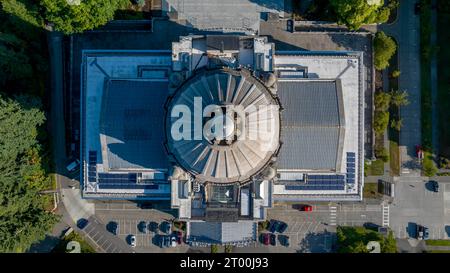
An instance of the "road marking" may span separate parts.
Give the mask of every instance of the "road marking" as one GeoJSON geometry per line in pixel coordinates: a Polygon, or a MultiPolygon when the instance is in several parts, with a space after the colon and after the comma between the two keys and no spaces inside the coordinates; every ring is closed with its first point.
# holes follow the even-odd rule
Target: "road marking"
{"type": "Polygon", "coordinates": [[[330,217],[329,215],[330,221],[330,225],[332,226],[336,226],[337,211],[337,207],[335,206],[331,206],[329,207],[330,213],[330,217]]]}
{"type": "Polygon", "coordinates": [[[389,209],[389,205],[383,204],[382,211],[382,226],[389,226],[389,215],[390,217],[389,209]]]}

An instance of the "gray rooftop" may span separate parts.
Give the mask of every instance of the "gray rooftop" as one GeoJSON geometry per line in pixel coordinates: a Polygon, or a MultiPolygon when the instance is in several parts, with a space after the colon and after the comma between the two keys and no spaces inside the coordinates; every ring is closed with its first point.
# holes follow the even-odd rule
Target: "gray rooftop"
{"type": "Polygon", "coordinates": [[[309,170],[338,170],[340,165],[342,154],[345,122],[344,116],[341,85],[339,80],[334,81],[330,80],[299,80],[295,81],[278,81],[278,92],[283,109],[282,114],[282,120],[281,139],[282,143],[278,161],[278,169],[284,169],[309,170]]]}
{"type": "Polygon", "coordinates": [[[103,160],[110,170],[151,169],[167,169],[168,165],[167,156],[165,152],[163,144],[164,140],[164,128],[163,124],[165,115],[163,106],[168,94],[168,82],[160,80],[106,80],[102,103],[102,109],[100,121],[101,140],[103,153],[103,160]]]}
{"type": "Polygon", "coordinates": [[[245,222],[235,222],[231,223],[227,222],[219,223],[221,222],[190,222],[189,235],[189,239],[199,241],[210,243],[227,243],[251,240],[256,240],[256,224],[253,222],[245,222]]]}

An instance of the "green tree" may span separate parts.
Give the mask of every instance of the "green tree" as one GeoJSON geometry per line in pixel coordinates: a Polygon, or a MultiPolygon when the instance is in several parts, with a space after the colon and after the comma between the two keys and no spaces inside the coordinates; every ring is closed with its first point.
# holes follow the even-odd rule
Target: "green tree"
{"type": "Polygon", "coordinates": [[[25,252],[33,242],[43,238],[46,232],[50,230],[57,220],[55,216],[44,209],[44,198],[37,193],[49,185],[49,180],[41,166],[40,153],[40,146],[37,139],[38,135],[38,127],[43,124],[45,118],[44,113],[40,110],[41,104],[37,98],[23,95],[12,99],[0,94],[0,252],[25,252]]]}
{"type": "Polygon", "coordinates": [[[377,111],[381,111],[383,112],[388,110],[391,102],[391,97],[389,93],[380,91],[381,92],[376,92],[374,98],[374,102],[375,110],[377,111]]]}
{"type": "Polygon", "coordinates": [[[368,253],[367,244],[371,241],[376,241],[380,243],[381,251],[383,253],[394,253],[396,250],[396,243],[392,233],[392,231],[386,239],[380,234],[376,231],[370,230],[363,227],[348,227],[338,226],[337,229],[337,238],[338,252],[343,253],[368,253]]]}
{"type": "Polygon", "coordinates": [[[66,34],[78,33],[87,30],[91,30],[106,24],[109,21],[113,19],[116,10],[124,7],[129,4],[129,0],[84,0],[78,5],[69,5],[66,0],[41,0],[41,4],[45,11],[45,19],[54,24],[55,29],[66,34]]]}
{"type": "Polygon", "coordinates": [[[390,123],[390,127],[398,131],[400,131],[402,126],[403,126],[403,122],[402,119],[397,119],[399,120],[393,119],[392,119],[390,123]]]}
{"type": "Polygon", "coordinates": [[[390,100],[391,104],[398,107],[408,105],[409,103],[408,97],[408,93],[405,91],[391,91],[390,94],[390,100]]]}
{"type": "Polygon", "coordinates": [[[392,38],[387,36],[384,32],[380,31],[375,34],[373,45],[374,45],[374,65],[377,70],[383,70],[389,66],[389,62],[392,57],[395,53],[397,49],[396,42],[392,38]]]}
{"type": "Polygon", "coordinates": [[[373,128],[376,134],[383,134],[387,127],[389,123],[389,112],[386,112],[376,111],[374,115],[374,123],[373,128]]]}
{"type": "Polygon", "coordinates": [[[396,253],[397,251],[396,241],[395,239],[392,231],[389,231],[389,233],[387,237],[383,239],[383,240],[381,243],[381,252],[384,253],[396,253]]]}
{"type": "Polygon", "coordinates": [[[29,62],[29,58],[24,49],[24,42],[12,34],[0,33],[0,86],[6,87],[4,86],[10,87],[14,85],[14,89],[25,89],[27,85],[26,82],[32,79],[32,68],[29,62]]]}
{"type": "Polygon", "coordinates": [[[330,5],[337,17],[338,23],[346,25],[350,30],[356,30],[360,28],[363,24],[384,23],[389,19],[390,11],[389,7],[383,7],[383,0],[378,3],[371,4],[366,0],[330,0],[330,5]]]}

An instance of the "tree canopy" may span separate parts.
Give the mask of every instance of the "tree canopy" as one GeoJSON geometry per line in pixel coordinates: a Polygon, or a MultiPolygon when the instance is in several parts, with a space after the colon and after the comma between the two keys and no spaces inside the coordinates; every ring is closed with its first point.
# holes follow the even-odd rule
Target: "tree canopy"
{"type": "Polygon", "coordinates": [[[381,234],[376,231],[371,230],[363,227],[338,227],[337,230],[338,252],[343,253],[368,253],[367,244],[371,241],[375,241],[380,243],[381,253],[396,253],[396,242],[392,232],[389,232],[387,237],[382,236],[381,234]]]}
{"type": "Polygon", "coordinates": [[[390,14],[390,8],[383,6],[384,1],[379,1],[379,3],[370,3],[366,0],[330,0],[330,5],[337,17],[338,23],[346,25],[350,30],[355,30],[359,29],[362,25],[367,24],[378,23],[382,23],[386,22],[389,18],[390,14]]]}
{"type": "Polygon", "coordinates": [[[18,96],[13,99],[0,94],[0,223],[0,252],[22,252],[28,249],[31,244],[37,240],[42,239],[47,231],[52,227],[56,220],[55,216],[45,210],[45,201],[37,192],[48,187],[50,181],[42,167],[40,155],[40,147],[37,136],[39,126],[43,124],[45,119],[44,113],[40,110],[41,104],[38,98],[27,95],[18,96]]]}
{"type": "Polygon", "coordinates": [[[41,0],[41,4],[44,9],[45,17],[46,21],[53,23],[55,29],[66,34],[77,33],[93,29],[106,24],[109,21],[113,19],[116,10],[129,4],[129,0],[84,0],[78,5],[73,4],[71,5],[65,0],[41,0]]]}
{"type": "Polygon", "coordinates": [[[381,31],[376,33],[374,40],[374,56],[375,54],[374,62],[375,68],[379,70],[385,69],[389,66],[389,62],[392,57],[395,53],[397,49],[397,46],[394,40],[381,31]]]}

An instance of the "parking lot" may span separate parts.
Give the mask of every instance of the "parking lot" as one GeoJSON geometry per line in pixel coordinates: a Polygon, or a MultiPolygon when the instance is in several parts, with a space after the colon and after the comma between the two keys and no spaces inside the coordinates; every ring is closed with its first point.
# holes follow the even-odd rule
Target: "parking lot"
{"type": "Polygon", "coordinates": [[[395,233],[396,237],[401,238],[409,238],[408,224],[413,223],[419,224],[429,228],[429,239],[449,239],[450,215],[450,183],[440,183],[440,190],[436,193],[426,188],[425,180],[419,178],[405,177],[396,182],[395,198],[391,208],[390,226],[395,233]]]}
{"type": "Polygon", "coordinates": [[[155,222],[159,224],[165,221],[170,221],[174,219],[174,216],[168,212],[173,210],[155,209],[140,209],[135,203],[129,202],[119,202],[115,203],[112,202],[108,203],[97,203],[95,211],[97,217],[104,225],[104,230],[109,233],[106,229],[106,225],[111,222],[117,223],[117,235],[114,235],[127,245],[130,234],[136,236],[136,246],[134,249],[135,252],[186,252],[189,246],[182,244],[172,248],[160,248],[155,237],[156,234],[164,234],[159,229],[155,232],[149,230],[148,226],[150,222],[155,222]],[[145,233],[139,230],[138,226],[141,221],[145,221],[147,226],[145,233]]]}

